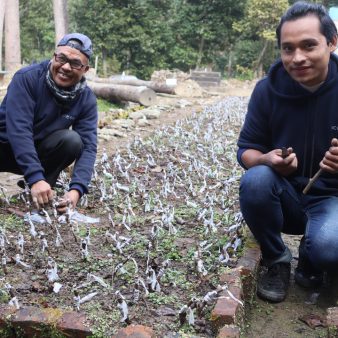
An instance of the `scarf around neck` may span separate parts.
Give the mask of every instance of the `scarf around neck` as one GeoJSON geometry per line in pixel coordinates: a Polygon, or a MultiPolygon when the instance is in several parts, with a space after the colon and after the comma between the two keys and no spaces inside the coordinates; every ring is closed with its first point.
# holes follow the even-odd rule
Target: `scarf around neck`
{"type": "Polygon", "coordinates": [[[51,75],[50,68],[50,63],[49,62],[48,67],[47,73],[46,75],[46,79],[47,85],[58,102],[65,104],[70,103],[85,89],[86,85],[86,81],[85,77],[82,77],[80,81],[75,85],[68,88],[67,90],[60,87],[56,84],[51,75]]]}

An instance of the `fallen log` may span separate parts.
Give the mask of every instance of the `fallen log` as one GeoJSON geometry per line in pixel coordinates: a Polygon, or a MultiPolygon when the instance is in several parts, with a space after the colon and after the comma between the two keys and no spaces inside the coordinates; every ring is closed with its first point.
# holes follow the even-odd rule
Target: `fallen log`
{"type": "Polygon", "coordinates": [[[164,83],[160,83],[152,81],[141,80],[133,76],[115,76],[113,77],[108,78],[90,77],[92,78],[87,77],[87,80],[98,83],[113,84],[123,85],[140,86],[146,86],[146,87],[151,89],[156,92],[160,93],[175,94],[175,87],[173,86],[168,86],[168,85],[164,83]]]}
{"type": "Polygon", "coordinates": [[[87,84],[93,91],[96,96],[108,100],[118,102],[125,101],[129,101],[139,103],[144,106],[150,106],[156,103],[156,93],[151,89],[144,86],[135,86],[127,85],[109,84],[97,83],[88,81],[87,84]]]}

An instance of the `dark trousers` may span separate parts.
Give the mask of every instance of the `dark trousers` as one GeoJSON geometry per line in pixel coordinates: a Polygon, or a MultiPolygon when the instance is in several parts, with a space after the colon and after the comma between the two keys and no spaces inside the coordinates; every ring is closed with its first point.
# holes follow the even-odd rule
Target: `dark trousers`
{"type": "MultiPolygon", "coordinates": [[[[65,129],[56,131],[49,135],[44,139],[35,144],[36,150],[42,166],[45,172],[44,175],[46,180],[52,187],[55,186],[56,182],[61,171],[67,167],[81,155],[83,147],[83,143],[79,134],[72,130],[65,129]]],[[[0,172],[10,172],[16,174],[23,174],[16,162],[14,156],[11,146],[7,143],[0,143],[0,172]]]]}

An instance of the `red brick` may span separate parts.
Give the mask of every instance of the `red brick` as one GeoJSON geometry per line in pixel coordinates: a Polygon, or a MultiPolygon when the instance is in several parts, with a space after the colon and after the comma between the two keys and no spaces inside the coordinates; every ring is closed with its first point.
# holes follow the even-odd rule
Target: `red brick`
{"type": "Polygon", "coordinates": [[[70,312],[64,313],[62,317],[58,320],[56,328],[60,331],[66,335],[68,335],[73,338],[83,338],[92,335],[87,318],[84,313],[78,312],[74,312],[70,312]]]}
{"type": "MultiPolygon", "coordinates": [[[[2,334],[5,336],[4,332],[8,333],[8,330],[11,330],[11,318],[13,314],[17,311],[15,308],[15,307],[3,304],[1,304],[0,307],[0,338],[2,334]]],[[[13,332],[13,337],[14,335],[14,330],[13,332]]]]}
{"type": "Polygon", "coordinates": [[[218,338],[240,338],[240,329],[238,326],[232,325],[225,325],[220,331],[217,337],[218,338]]]}
{"type": "Polygon", "coordinates": [[[32,307],[24,307],[17,310],[15,314],[11,317],[11,322],[12,326],[16,332],[20,337],[34,337],[32,336],[42,337],[45,330],[51,329],[48,324],[53,324],[55,316],[60,316],[60,311],[57,309],[43,309],[32,307]]]}
{"type": "MultiPolygon", "coordinates": [[[[213,324],[214,329],[217,330],[227,324],[241,324],[243,320],[244,312],[244,307],[239,303],[230,297],[227,291],[223,291],[218,299],[214,308],[211,314],[211,320],[213,324]]],[[[227,285],[229,290],[236,299],[242,301],[242,292],[241,273],[239,268],[230,270],[223,274],[220,278],[223,283],[227,285]]]]}
{"type": "Polygon", "coordinates": [[[238,260],[238,265],[241,269],[242,280],[243,286],[243,292],[244,296],[243,297],[247,302],[251,302],[254,299],[256,291],[256,281],[258,273],[258,269],[261,257],[261,251],[259,245],[250,232],[246,239],[245,247],[244,248],[242,257],[238,260]]]}
{"type": "Polygon", "coordinates": [[[155,338],[155,335],[152,329],[148,327],[140,325],[130,325],[118,331],[118,333],[111,338],[155,338]]]}
{"type": "Polygon", "coordinates": [[[327,338],[334,338],[338,337],[338,307],[332,307],[327,309],[327,318],[328,334],[327,338]]]}

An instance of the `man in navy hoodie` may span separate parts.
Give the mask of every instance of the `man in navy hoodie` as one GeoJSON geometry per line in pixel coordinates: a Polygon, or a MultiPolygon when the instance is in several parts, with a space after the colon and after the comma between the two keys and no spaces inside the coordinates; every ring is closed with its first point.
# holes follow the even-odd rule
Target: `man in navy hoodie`
{"type": "Polygon", "coordinates": [[[6,95],[0,106],[0,171],[23,174],[25,179],[31,190],[32,199],[37,207],[42,207],[53,199],[53,189],[61,171],[75,161],[69,188],[60,202],[59,211],[64,212],[69,202],[75,207],[82,194],[87,192],[95,161],[97,148],[97,109],[96,98],[92,91],[87,87],[84,75],[89,69],[89,60],[92,54],[92,42],[87,36],[77,33],[72,33],[64,36],[59,43],[51,60],[29,66],[17,71],[8,87],[6,95]]]}
{"type": "Polygon", "coordinates": [[[295,274],[295,282],[306,288],[319,287],[323,280],[323,272],[336,270],[338,264],[338,58],[333,53],[337,45],[337,29],[323,6],[318,4],[302,2],[296,2],[284,14],[276,31],[281,57],[271,68],[267,77],[258,82],[251,97],[245,121],[238,140],[238,161],[246,170],[240,185],[240,206],[245,220],[261,247],[262,257],[261,263],[262,269],[257,288],[258,296],[271,302],[279,302],[285,299],[289,283],[291,255],[290,251],[282,240],[281,233],[303,235],[299,248],[299,259],[295,274]],[[303,192],[304,187],[320,169],[320,174],[307,193],[303,192]]]}

